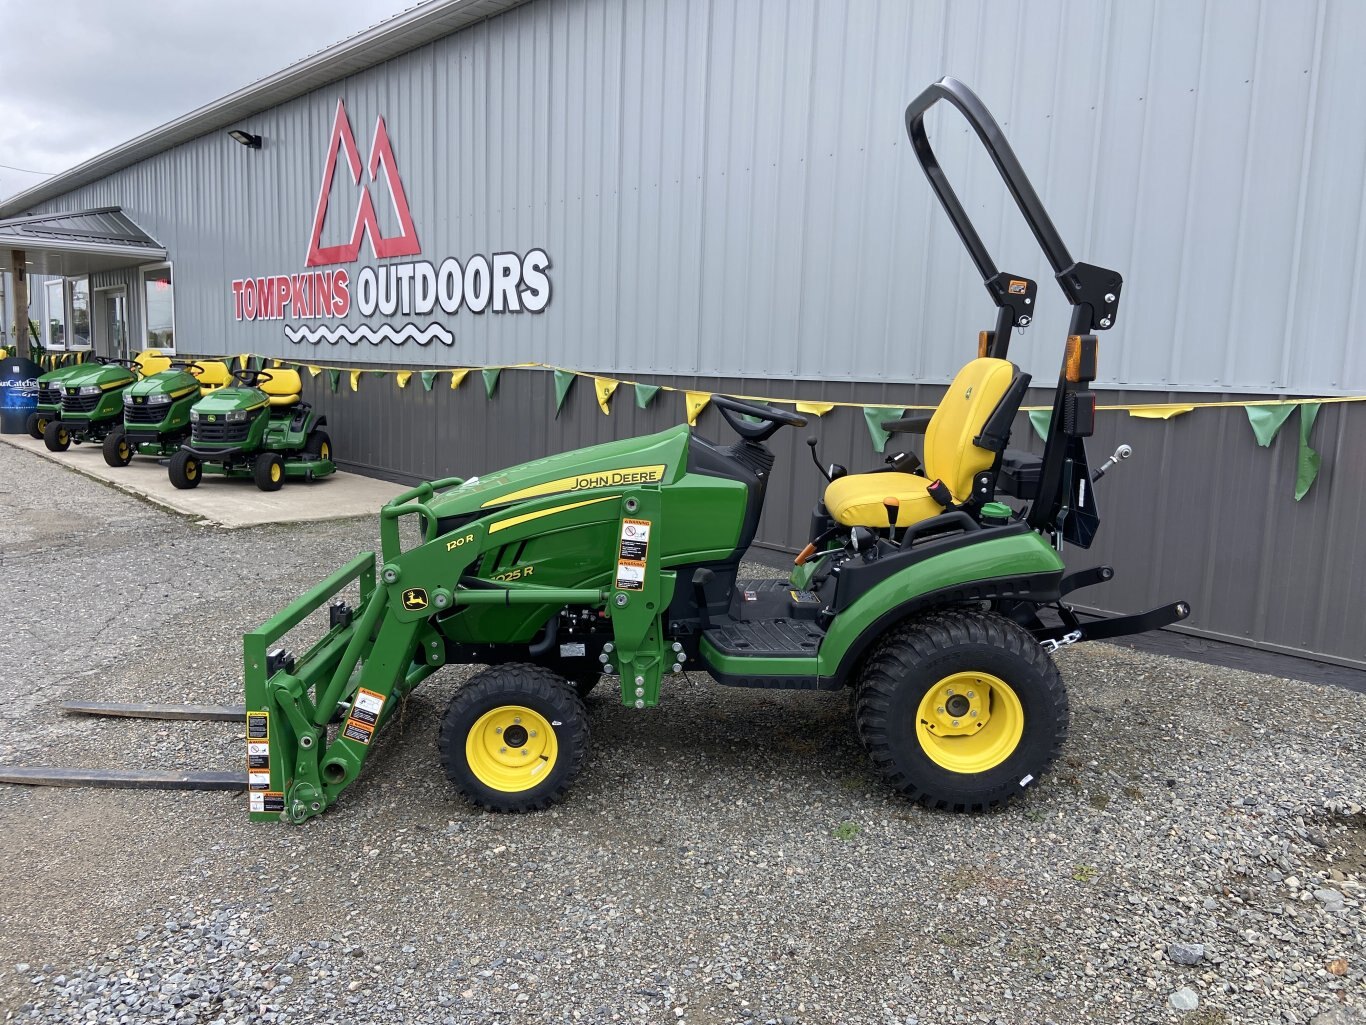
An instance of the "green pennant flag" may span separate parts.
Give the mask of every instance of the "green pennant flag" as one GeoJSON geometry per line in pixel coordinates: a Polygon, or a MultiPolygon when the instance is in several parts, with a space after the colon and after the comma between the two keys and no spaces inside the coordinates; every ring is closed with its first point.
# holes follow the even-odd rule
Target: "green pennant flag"
{"type": "Polygon", "coordinates": [[[252,356],[250,363],[252,369],[259,371],[264,369],[265,361],[263,357],[259,356],[252,356]]]}
{"type": "Polygon", "coordinates": [[[1040,440],[1046,441],[1051,422],[1052,410],[1033,410],[1028,412],[1028,417],[1033,428],[1040,440]]]}
{"type": "Polygon", "coordinates": [[[1300,421],[1295,501],[1300,501],[1310,490],[1319,472],[1321,464],[1321,455],[1310,446],[1309,441],[1321,404],[1314,402],[1299,403],[1300,421]]]}
{"type": "Polygon", "coordinates": [[[420,379],[423,385],[424,391],[431,391],[433,386],[436,375],[436,371],[424,371],[420,373],[420,379]]]}
{"type": "Polygon", "coordinates": [[[660,386],[636,383],[634,387],[637,407],[642,409],[647,408],[650,403],[660,391],[660,386]]]}
{"type": "Polygon", "coordinates": [[[330,391],[335,394],[339,389],[341,377],[341,369],[329,368],[328,373],[330,387],[330,391]]]}
{"type": "Polygon", "coordinates": [[[556,417],[558,417],[568,393],[574,382],[576,375],[571,371],[556,369],[554,373],[554,381],[556,397],[556,417]]]}
{"type": "Polygon", "coordinates": [[[905,407],[882,407],[864,406],[863,411],[873,446],[878,453],[884,452],[886,444],[890,434],[881,427],[881,421],[899,419],[905,415],[905,407]]]}
{"type": "Polygon", "coordinates": [[[481,371],[484,382],[487,397],[491,399],[497,388],[501,368],[486,368],[481,371]]]}
{"type": "Polygon", "coordinates": [[[1269,446],[1281,427],[1296,407],[1289,404],[1279,404],[1275,405],[1251,405],[1244,407],[1258,444],[1263,447],[1269,446]]]}

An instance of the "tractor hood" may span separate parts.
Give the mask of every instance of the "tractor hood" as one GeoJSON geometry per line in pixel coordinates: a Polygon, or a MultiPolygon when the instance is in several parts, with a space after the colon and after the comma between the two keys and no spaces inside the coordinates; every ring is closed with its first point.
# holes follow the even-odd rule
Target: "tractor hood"
{"type": "Polygon", "coordinates": [[[62,378],[61,383],[65,389],[96,387],[104,391],[129,385],[138,379],[134,371],[125,366],[117,364],[86,363],[72,368],[73,372],[62,378]]]}
{"type": "Polygon", "coordinates": [[[269,397],[259,389],[249,387],[235,386],[221,388],[209,393],[196,404],[195,410],[203,414],[217,414],[243,410],[253,411],[269,405],[269,397]]]}
{"type": "Polygon", "coordinates": [[[548,496],[592,491],[596,492],[646,483],[672,483],[686,471],[687,453],[690,430],[685,424],[656,434],[566,452],[469,479],[463,484],[435,497],[428,503],[439,518],[466,515],[490,508],[548,496]]]}
{"type": "Polygon", "coordinates": [[[199,384],[196,378],[186,370],[173,369],[151,375],[136,382],[128,390],[135,403],[137,399],[150,397],[154,395],[168,395],[172,400],[182,398],[191,392],[199,392],[199,384]]]}
{"type": "Polygon", "coordinates": [[[93,364],[79,363],[53,369],[43,374],[38,379],[40,386],[44,384],[53,384],[61,382],[73,374],[86,369],[93,364]]]}

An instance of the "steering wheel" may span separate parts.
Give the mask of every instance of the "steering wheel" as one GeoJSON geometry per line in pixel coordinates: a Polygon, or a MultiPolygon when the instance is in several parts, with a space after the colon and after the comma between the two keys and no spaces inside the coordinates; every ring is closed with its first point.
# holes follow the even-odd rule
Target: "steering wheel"
{"type": "Polygon", "coordinates": [[[273,379],[273,375],[265,370],[249,368],[238,368],[231,372],[232,379],[243,387],[255,387],[261,382],[273,379]]]}
{"type": "Polygon", "coordinates": [[[765,404],[745,402],[721,395],[712,395],[712,404],[718,408],[729,425],[745,440],[757,442],[765,441],[783,426],[805,426],[808,422],[806,418],[796,413],[765,404]],[[762,421],[757,424],[742,419],[741,414],[758,418],[762,421]]]}

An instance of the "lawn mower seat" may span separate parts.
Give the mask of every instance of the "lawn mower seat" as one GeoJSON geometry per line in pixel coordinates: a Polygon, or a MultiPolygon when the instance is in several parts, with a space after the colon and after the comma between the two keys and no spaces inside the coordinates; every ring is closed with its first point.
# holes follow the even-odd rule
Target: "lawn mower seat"
{"type": "Polygon", "coordinates": [[[301,380],[297,371],[283,368],[270,368],[266,371],[271,377],[261,380],[258,386],[268,396],[271,407],[285,407],[295,405],[301,398],[301,380]]]}
{"type": "Polygon", "coordinates": [[[971,361],[957,374],[925,430],[924,465],[927,477],[901,472],[874,472],[848,475],[832,481],[825,490],[824,502],[830,515],[841,525],[879,528],[889,527],[888,500],[898,509],[896,524],[901,529],[939,514],[945,508],[927,490],[936,478],[948,488],[955,504],[970,498],[974,476],[991,467],[998,453],[973,444],[1016,377],[1016,368],[1008,360],[983,357],[971,361]]]}
{"type": "Polygon", "coordinates": [[[198,380],[202,396],[225,386],[231,383],[232,379],[229,371],[223,361],[211,360],[195,361],[190,367],[190,371],[198,380]]]}
{"type": "Polygon", "coordinates": [[[134,359],[140,375],[145,378],[170,369],[171,365],[171,359],[155,349],[149,349],[137,355],[134,359]]]}

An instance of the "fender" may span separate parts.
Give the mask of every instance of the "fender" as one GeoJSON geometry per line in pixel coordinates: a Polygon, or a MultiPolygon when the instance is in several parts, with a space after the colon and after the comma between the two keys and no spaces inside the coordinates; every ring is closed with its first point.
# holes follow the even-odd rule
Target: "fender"
{"type": "Polygon", "coordinates": [[[873,586],[834,619],[818,653],[818,672],[821,680],[847,681],[865,652],[895,624],[918,610],[940,604],[1008,598],[1044,602],[1057,600],[1064,567],[1061,557],[1039,534],[1029,531],[974,542],[916,562],[873,586]]]}

